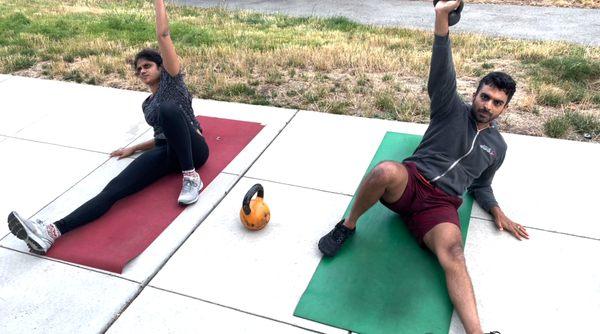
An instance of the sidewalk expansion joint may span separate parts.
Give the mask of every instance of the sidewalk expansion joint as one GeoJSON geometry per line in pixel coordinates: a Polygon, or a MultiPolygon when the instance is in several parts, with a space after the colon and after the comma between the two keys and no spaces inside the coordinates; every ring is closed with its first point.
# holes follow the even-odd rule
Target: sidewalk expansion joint
{"type": "Polygon", "coordinates": [[[582,235],[575,234],[564,232],[551,230],[540,228],[527,226],[523,225],[524,226],[528,228],[528,229],[541,231],[550,233],[563,235],[578,238],[588,239],[589,240],[600,241],[600,238],[591,237],[582,235]]]}
{"type": "Polygon", "coordinates": [[[1,135],[7,138],[5,139],[12,139],[31,142],[43,144],[50,145],[58,147],[72,149],[89,152],[92,153],[96,153],[106,155],[109,153],[100,151],[89,149],[66,145],[48,142],[33,139],[23,138],[11,135],[1,135]]]}
{"type": "Polygon", "coordinates": [[[134,283],[138,285],[141,283],[139,282],[125,277],[118,274],[106,271],[101,270],[96,268],[90,267],[85,266],[48,257],[42,255],[38,255],[30,252],[11,248],[0,244],[0,248],[3,249],[16,252],[21,254],[26,255],[53,262],[66,265],[72,267],[84,270],[89,271],[103,275],[108,276],[127,281],[134,283]]]}
{"type": "MultiPolygon", "coordinates": [[[[65,194],[76,186],[103,166],[109,161],[110,161],[111,157],[108,157],[106,160],[99,165],[73,184],[72,186],[68,188],[50,201],[39,210],[36,212],[34,214],[31,218],[41,212],[47,207],[59,198],[65,194]]],[[[144,132],[129,142],[125,147],[132,144],[134,142],[142,136],[145,132],[144,132]]],[[[100,152],[96,152],[99,153],[105,154],[107,153],[100,152]]]]}
{"type": "MultiPolygon", "coordinates": [[[[600,241],[600,238],[592,237],[581,235],[571,233],[552,230],[541,228],[530,226],[525,225],[521,224],[528,229],[541,231],[551,233],[564,235],[568,236],[573,237],[588,239],[598,241],[600,241]]],[[[494,223],[496,222],[491,218],[486,218],[471,216],[471,220],[472,219],[474,218],[494,223]]]]}
{"type": "Polygon", "coordinates": [[[111,158],[109,157],[103,162],[101,164],[94,168],[88,173],[82,177],[69,187],[51,200],[40,209],[34,213],[31,217],[27,217],[30,219],[34,217],[41,212],[59,198],[64,195],[88,177],[107,163],[111,158]]]}
{"type": "Polygon", "coordinates": [[[266,179],[247,176],[244,177],[250,179],[254,180],[263,181],[274,183],[276,184],[289,186],[298,188],[310,190],[317,191],[325,193],[338,195],[347,196],[353,197],[355,195],[342,192],[337,192],[323,189],[315,188],[288,183],[277,181],[266,179]]]}

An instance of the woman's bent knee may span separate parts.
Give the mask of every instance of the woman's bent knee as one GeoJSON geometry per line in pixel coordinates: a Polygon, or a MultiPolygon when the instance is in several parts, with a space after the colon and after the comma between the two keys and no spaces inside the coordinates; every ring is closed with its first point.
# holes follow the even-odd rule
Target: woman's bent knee
{"type": "Polygon", "coordinates": [[[159,108],[159,119],[163,120],[167,120],[179,115],[178,107],[176,104],[165,102],[167,103],[161,103],[160,107],[159,108]]]}

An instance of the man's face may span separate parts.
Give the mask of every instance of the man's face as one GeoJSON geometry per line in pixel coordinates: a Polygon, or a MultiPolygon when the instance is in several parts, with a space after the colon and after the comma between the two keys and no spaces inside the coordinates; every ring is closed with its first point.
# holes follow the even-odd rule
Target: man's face
{"type": "Polygon", "coordinates": [[[508,107],[508,97],[505,92],[494,87],[484,84],[478,92],[474,93],[473,100],[473,110],[478,123],[488,123],[500,116],[508,107]]]}

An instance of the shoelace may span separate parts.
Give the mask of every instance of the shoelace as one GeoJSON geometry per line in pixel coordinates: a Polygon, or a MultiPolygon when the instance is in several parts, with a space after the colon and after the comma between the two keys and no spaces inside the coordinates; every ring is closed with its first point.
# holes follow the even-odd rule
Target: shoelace
{"type": "Polygon", "coordinates": [[[191,191],[191,188],[195,186],[195,182],[191,179],[185,178],[183,182],[183,188],[182,192],[187,192],[191,191]]]}
{"type": "Polygon", "coordinates": [[[37,228],[41,231],[44,232],[46,231],[46,227],[44,223],[39,219],[35,219],[31,221],[35,226],[37,228]]]}
{"type": "Polygon", "coordinates": [[[345,234],[341,227],[337,228],[335,228],[332,234],[332,238],[337,242],[335,243],[341,243],[345,237],[345,234]]]}

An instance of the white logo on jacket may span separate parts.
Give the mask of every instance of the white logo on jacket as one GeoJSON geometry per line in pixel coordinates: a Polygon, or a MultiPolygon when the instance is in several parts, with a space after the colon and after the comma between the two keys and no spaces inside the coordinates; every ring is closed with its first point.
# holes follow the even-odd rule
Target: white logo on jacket
{"type": "Polygon", "coordinates": [[[481,143],[480,148],[487,152],[490,156],[494,157],[496,156],[496,152],[493,149],[486,145],[482,144],[481,143]]]}

